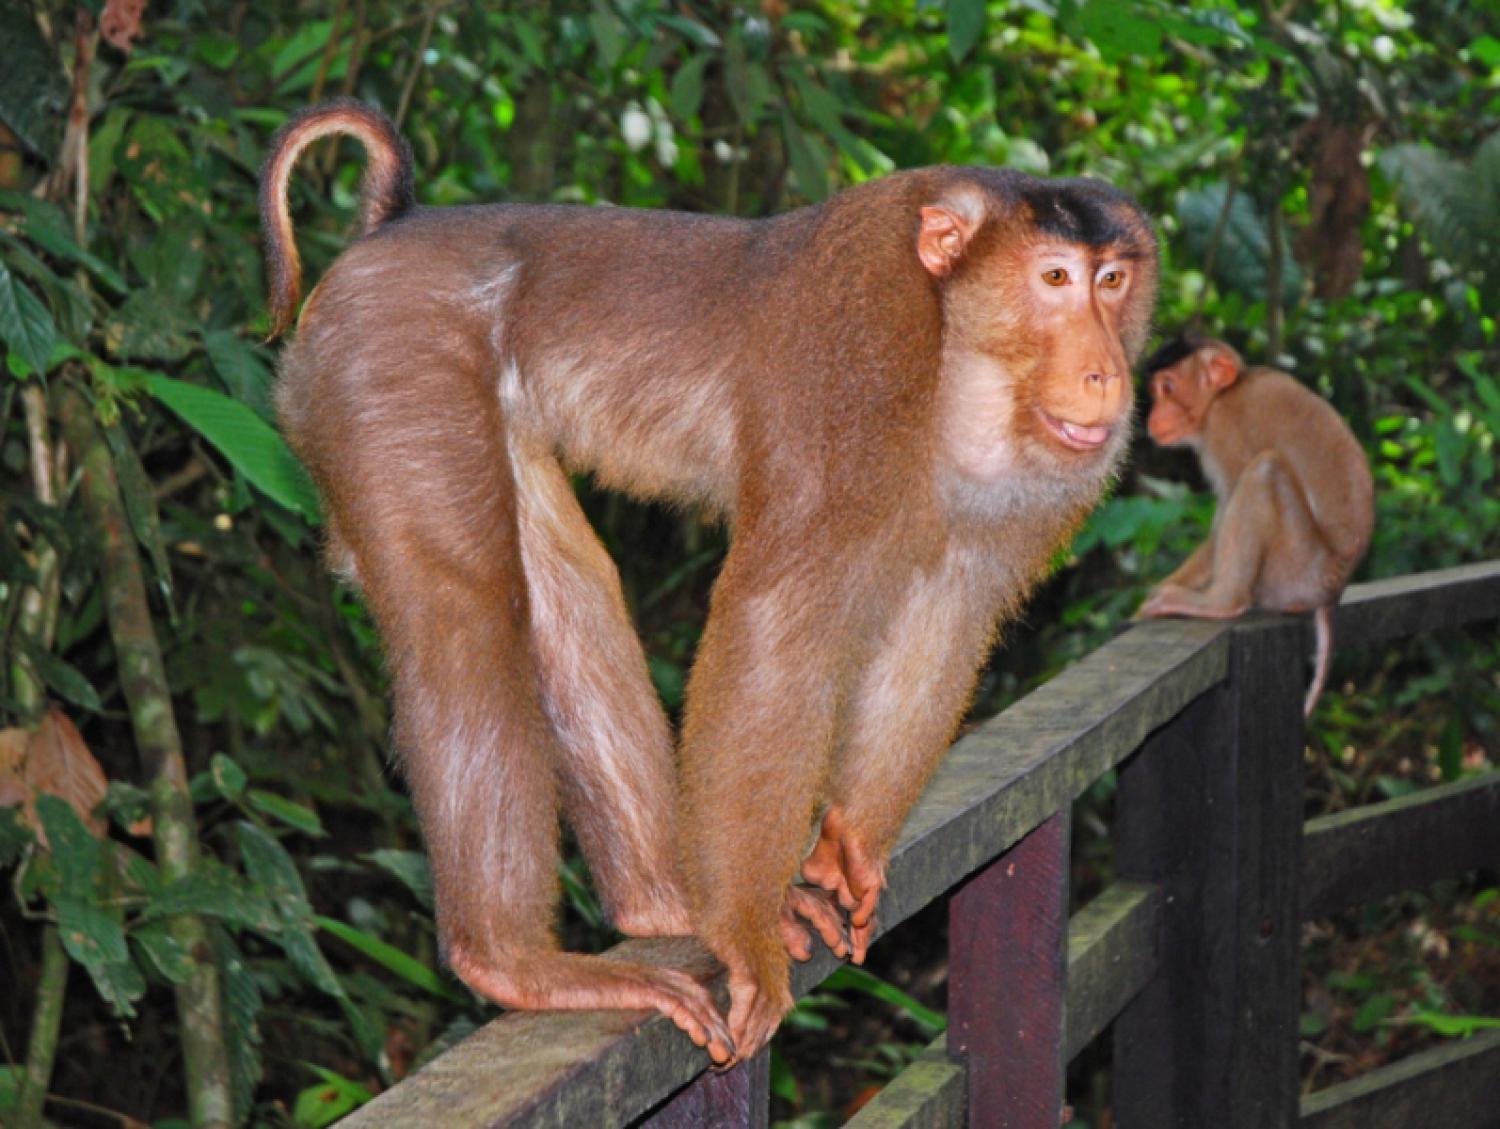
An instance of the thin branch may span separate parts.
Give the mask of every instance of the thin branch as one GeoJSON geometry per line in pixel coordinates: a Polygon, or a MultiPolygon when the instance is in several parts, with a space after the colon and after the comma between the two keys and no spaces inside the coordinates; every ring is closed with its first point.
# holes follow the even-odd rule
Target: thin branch
{"type": "MultiPolygon", "coordinates": [[[[59,412],[66,437],[81,470],[80,492],[84,513],[99,546],[99,574],[109,626],[138,751],[146,773],[154,816],[153,835],[162,878],[169,882],[189,878],[197,868],[198,842],[186,766],[160,647],[152,620],[138,548],[129,523],[109,449],[94,419],[92,406],[71,383],[63,383],[59,398],[59,412]]],[[[175,989],[191,1117],[194,1126],[226,1129],[234,1123],[230,1066],[225,1037],[221,980],[204,920],[194,913],[169,917],[167,930],[191,957],[191,972],[175,989]]]]}
{"type": "Polygon", "coordinates": [[[412,66],[403,88],[394,119],[395,126],[399,131],[404,121],[416,83],[425,66],[425,58],[434,24],[439,10],[439,5],[434,3],[428,5],[419,42],[417,46],[412,66]]]}

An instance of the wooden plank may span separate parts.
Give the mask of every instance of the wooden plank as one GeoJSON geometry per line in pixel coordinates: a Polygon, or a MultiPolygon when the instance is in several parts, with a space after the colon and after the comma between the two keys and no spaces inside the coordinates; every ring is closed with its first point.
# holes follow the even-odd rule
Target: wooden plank
{"type": "MultiPolygon", "coordinates": [[[[1207,621],[1157,620],[1128,630],[956,744],[907,821],[888,869],[889,886],[880,908],[881,933],[893,928],[1015,843],[1131,752],[1145,736],[1226,675],[1230,629],[1207,621]]],[[[352,1129],[422,1129],[435,1123],[465,1129],[523,1125],[585,1125],[606,1129],[629,1124],[704,1070],[707,1058],[663,1017],[620,1012],[530,1013],[506,1013],[344,1121],[352,1129]]],[[[713,964],[694,940],[630,941],[610,951],[615,956],[682,964],[707,977],[713,964]]],[[[814,989],[840,963],[820,945],[812,961],[793,967],[792,985],[799,997],[814,989]]]]}
{"type": "Polygon", "coordinates": [[[1067,1000],[1064,1047],[1065,1061],[1070,1061],[1109,1025],[1136,994],[1153,979],[1157,969],[1157,947],[1161,901],[1156,887],[1122,880],[1111,885],[1073,917],[1068,930],[1067,1000]]]}
{"type": "MultiPolygon", "coordinates": [[[[1130,881],[1112,884],[1071,919],[1068,930],[1064,1058],[1069,1061],[1114,1019],[1124,1005],[1152,978],[1156,969],[1156,940],[1161,900],[1156,888],[1130,881]]],[[[847,1129],[928,1129],[961,1124],[964,1109],[963,1068],[947,1058],[945,1034],[933,1042],[922,1055],[882,1089],[847,1125],[847,1129]]]]}
{"type": "Polygon", "coordinates": [[[1201,1123],[1235,1129],[1282,1129],[1295,1124],[1298,1102],[1300,1002],[1300,882],[1304,797],[1303,756],[1304,745],[1305,633],[1297,624],[1278,619],[1237,626],[1230,673],[1238,694],[1236,745],[1236,917],[1234,933],[1234,995],[1231,1006],[1233,1044],[1227,1100],[1217,1115],[1201,1123]]]}
{"type": "Polygon", "coordinates": [[[1162,884],[1164,905],[1158,977],[1124,1010],[1115,1026],[1115,1113],[1121,1129],[1198,1129],[1210,1125],[1234,1129],[1284,1129],[1295,1118],[1299,990],[1297,882],[1300,874],[1302,718],[1304,624],[1283,618],[1254,618],[1235,625],[1230,678],[1159,733],[1120,772],[1116,826],[1117,869],[1122,877],[1162,884]]]}
{"type": "Polygon", "coordinates": [[[1355,1079],[1308,1095],[1301,1101],[1300,1129],[1407,1129],[1420,1126],[1449,1126],[1467,1129],[1500,1129],[1500,1031],[1492,1031],[1423,1051],[1355,1079]]]}
{"type": "Polygon", "coordinates": [[[1358,649],[1406,637],[1500,618],[1500,559],[1359,584],[1348,589],[1334,615],[1334,644],[1341,649],[1358,649]]]}
{"type": "Polygon", "coordinates": [[[701,1075],[639,1123],[642,1129],[701,1129],[707,1125],[718,1129],[765,1129],[769,1122],[770,1051],[767,1047],[750,1060],[722,1073],[709,1071],[701,1075]]]}
{"type": "Polygon", "coordinates": [[[1070,812],[1063,808],[969,880],[950,899],[948,1042],[950,1055],[966,1067],[969,1126],[1020,1129],[1060,1125],[1065,1093],[1066,1060],[1063,1053],[1067,960],[1070,812]]]}
{"type": "Polygon", "coordinates": [[[1305,826],[1302,881],[1303,919],[1310,919],[1478,868],[1500,866],[1500,771],[1494,771],[1375,804],[1367,805],[1311,820],[1305,826]]]}
{"type": "Polygon", "coordinates": [[[965,1123],[965,1069],[948,1056],[944,1035],[937,1038],[913,1063],[908,1066],[845,1124],[845,1129],[957,1129],[965,1123]]]}

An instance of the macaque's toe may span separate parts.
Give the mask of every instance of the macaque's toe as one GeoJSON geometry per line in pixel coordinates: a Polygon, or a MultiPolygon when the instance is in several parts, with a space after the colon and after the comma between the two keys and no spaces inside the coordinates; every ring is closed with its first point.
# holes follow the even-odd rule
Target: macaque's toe
{"type": "Polygon", "coordinates": [[[730,982],[731,1006],[729,1017],[729,1028],[735,1049],[735,1061],[744,1061],[754,1056],[770,1041],[785,1014],[791,1007],[790,1001],[782,1002],[774,995],[758,987],[748,977],[741,979],[732,973],[730,982]]]}
{"type": "Polygon", "coordinates": [[[706,1048],[715,1064],[728,1064],[735,1057],[735,1044],[726,1021],[720,1014],[706,988],[687,974],[667,969],[658,970],[660,994],[654,1006],[686,1033],[695,1045],[706,1048]]]}
{"type": "Polygon", "coordinates": [[[812,957],[812,935],[808,926],[820,937],[825,945],[838,956],[845,957],[852,951],[842,915],[827,892],[807,887],[794,885],[789,887],[782,907],[780,925],[782,940],[789,954],[798,961],[806,961],[812,957]]]}

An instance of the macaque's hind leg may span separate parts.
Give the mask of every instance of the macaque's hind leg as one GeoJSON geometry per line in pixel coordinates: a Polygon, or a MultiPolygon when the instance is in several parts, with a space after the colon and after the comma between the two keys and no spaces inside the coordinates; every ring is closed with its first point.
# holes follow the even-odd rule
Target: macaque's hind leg
{"type": "Polygon", "coordinates": [[[564,811],[578,838],[614,925],[630,936],[691,933],[686,901],[677,874],[675,847],[675,778],[671,730],[648,674],[644,655],[624,602],[616,567],[583,514],[566,474],[548,450],[511,440],[511,461],[519,484],[521,549],[531,606],[532,637],[545,710],[559,744],[564,811]]]}
{"type": "MultiPolygon", "coordinates": [[[[467,379],[455,362],[443,368],[441,355],[412,355],[410,341],[386,354],[410,358],[399,373],[379,368],[320,374],[328,408],[313,465],[353,555],[365,594],[380,628],[393,675],[397,741],[427,841],[445,957],[466,984],[509,1008],[657,1008],[721,1062],[732,1055],[732,1042],[707,990],[683,972],[560,952],[551,929],[557,898],[556,739],[539,700],[517,526],[514,480],[505,456],[498,410],[487,381],[467,379]],[[360,387],[360,411],[336,417],[340,385],[360,387]],[[424,372],[422,388],[412,391],[411,371],[424,372]]],[[[359,349],[326,352],[352,366],[359,349]]]]}
{"type": "Polygon", "coordinates": [[[1144,617],[1170,615],[1221,619],[1238,617],[1259,601],[1266,606],[1282,606],[1260,600],[1266,573],[1281,568],[1284,555],[1304,556],[1311,551],[1320,551],[1323,542],[1293,471],[1281,454],[1270,450],[1255,457],[1244,469],[1216,520],[1212,575],[1206,587],[1197,590],[1164,582],[1143,605],[1139,614],[1144,617]]]}

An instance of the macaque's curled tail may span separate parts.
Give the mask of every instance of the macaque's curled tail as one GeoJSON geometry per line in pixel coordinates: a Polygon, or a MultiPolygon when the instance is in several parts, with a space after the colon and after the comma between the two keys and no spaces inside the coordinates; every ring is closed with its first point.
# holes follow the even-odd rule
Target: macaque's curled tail
{"type": "Polygon", "coordinates": [[[260,177],[260,211],[267,270],[272,339],[280,335],[292,324],[301,295],[301,266],[287,203],[287,184],[298,157],[314,140],[337,133],[356,137],[366,150],[367,166],[361,187],[360,234],[368,234],[411,209],[414,202],[411,150],[390,119],[380,111],[351,99],[340,99],[297,112],[273,137],[260,177]]]}
{"type": "Polygon", "coordinates": [[[1332,647],[1332,608],[1326,605],[1317,608],[1314,614],[1315,640],[1315,666],[1313,678],[1304,702],[1304,718],[1310,715],[1324,688],[1330,667],[1332,647]]]}

